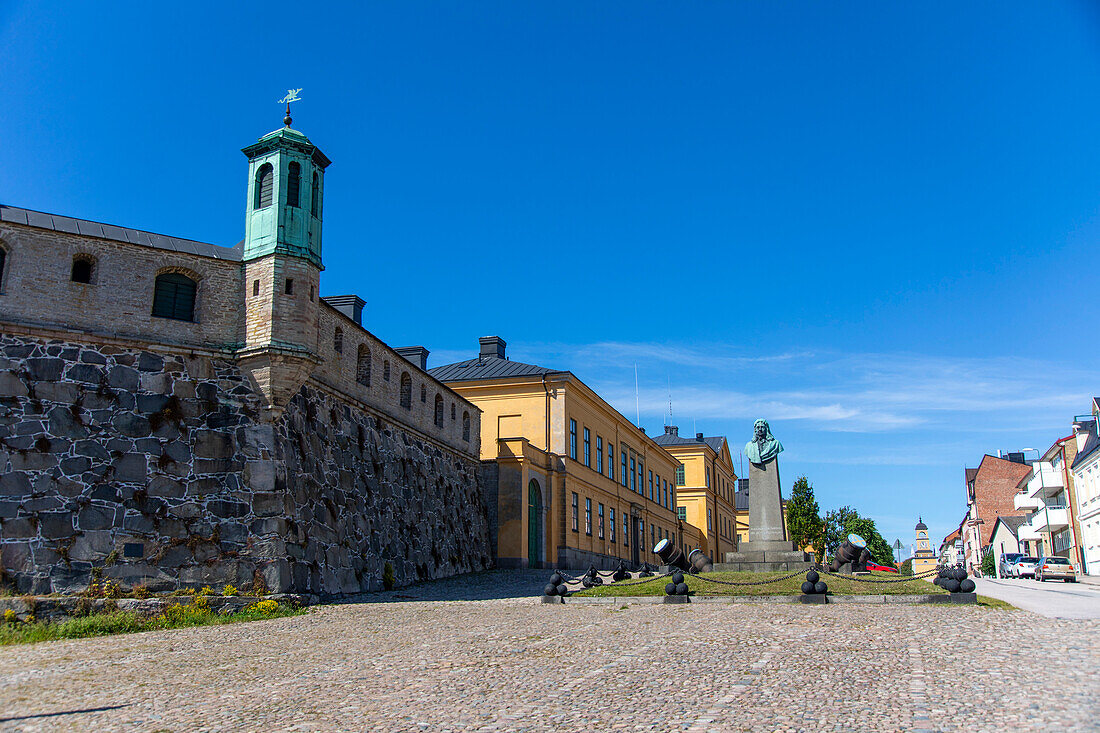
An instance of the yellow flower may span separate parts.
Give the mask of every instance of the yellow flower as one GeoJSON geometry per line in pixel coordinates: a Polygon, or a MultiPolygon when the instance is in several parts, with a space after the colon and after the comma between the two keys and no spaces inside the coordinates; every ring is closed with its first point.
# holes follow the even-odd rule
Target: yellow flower
{"type": "Polygon", "coordinates": [[[16,612],[12,609],[6,609],[3,614],[4,621],[8,623],[15,623],[18,619],[16,612]]]}
{"type": "Polygon", "coordinates": [[[222,592],[224,596],[235,596],[239,595],[239,590],[235,586],[231,584],[224,585],[224,587],[222,592]]]}

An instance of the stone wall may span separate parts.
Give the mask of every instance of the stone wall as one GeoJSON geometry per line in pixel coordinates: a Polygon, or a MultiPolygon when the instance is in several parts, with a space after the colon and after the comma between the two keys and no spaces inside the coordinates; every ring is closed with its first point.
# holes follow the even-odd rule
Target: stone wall
{"type": "Polygon", "coordinates": [[[336,394],[317,382],[307,382],[275,424],[260,423],[261,401],[236,366],[215,352],[154,350],[151,345],[125,341],[51,340],[17,330],[0,336],[0,553],[5,581],[20,593],[64,592],[83,588],[94,566],[127,585],[144,584],[155,590],[186,584],[248,584],[259,576],[273,592],[340,594],[381,588],[385,564],[390,562],[397,584],[486,568],[491,564],[488,520],[479,482],[479,461],[336,394]]]}

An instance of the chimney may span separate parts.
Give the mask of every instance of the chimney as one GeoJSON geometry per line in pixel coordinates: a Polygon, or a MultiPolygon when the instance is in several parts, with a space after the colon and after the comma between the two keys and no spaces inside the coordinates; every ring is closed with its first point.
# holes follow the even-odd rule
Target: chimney
{"type": "Polygon", "coordinates": [[[362,310],[366,302],[357,295],[339,295],[320,298],[325,302],[352,320],[358,325],[362,326],[362,310]]]}
{"type": "Polygon", "coordinates": [[[678,436],[678,426],[666,425],[664,429],[665,434],[668,435],[678,436]]]}
{"type": "Polygon", "coordinates": [[[422,370],[427,371],[427,358],[430,351],[422,346],[405,347],[395,348],[394,351],[398,354],[419,367],[422,370]]]}
{"type": "Polygon", "coordinates": [[[697,431],[696,436],[696,441],[699,442],[703,442],[704,438],[704,437],[703,433],[697,431]]]}
{"type": "Polygon", "coordinates": [[[494,358],[505,359],[506,342],[501,338],[497,336],[488,336],[479,338],[480,350],[479,359],[490,359],[494,358]]]}

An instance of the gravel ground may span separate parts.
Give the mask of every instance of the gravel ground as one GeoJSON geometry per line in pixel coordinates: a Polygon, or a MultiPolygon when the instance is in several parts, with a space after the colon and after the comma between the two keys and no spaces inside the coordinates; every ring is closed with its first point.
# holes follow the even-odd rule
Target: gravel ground
{"type": "Polygon", "coordinates": [[[493,731],[536,730],[575,731],[643,730],[738,731],[904,730],[967,731],[1095,730],[1100,708],[1095,679],[1100,658],[1100,621],[1054,620],[1024,612],[971,607],[909,606],[596,606],[544,605],[522,595],[543,581],[546,573],[496,573],[374,596],[371,602],[317,607],[307,616],[250,623],[0,648],[0,729],[4,730],[493,731]],[[456,603],[445,598],[489,598],[456,603]]]}

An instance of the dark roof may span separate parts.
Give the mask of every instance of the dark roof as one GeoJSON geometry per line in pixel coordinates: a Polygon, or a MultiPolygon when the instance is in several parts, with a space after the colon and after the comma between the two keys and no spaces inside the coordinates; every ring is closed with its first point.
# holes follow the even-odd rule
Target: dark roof
{"type": "Polygon", "coordinates": [[[495,357],[488,358],[476,358],[451,364],[439,366],[428,370],[429,375],[443,382],[451,382],[494,379],[508,377],[540,376],[558,372],[551,369],[495,357]]]}
{"type": "Polygon", "coordinates": [[[1082,448],[1076,455],[1071,465],[1071,469],[1076,467],[1081,464],[1093,453],[1100,447],[1100,438],[1098,438],[1097,432],[1093,431],[1088,436],[1082,448]]]}
{"type": "Polygon", "coordinates": [[[965,468],[965,479],[968,484],[972,480],[975,478],[979,470],[978,468],[965,468]]]}
{"type": "Polygon", "coordinates": [[[151,247],[160,249],[230,261],[241,261],[243,253],[243,240],[232,248],[106,224],[19,208],[0,204],[0,221],[21,224],[38,228],[151,247]]]}
{"type": "Polygon", "coordinates": [[[915,526],[915,530],[928,530],[927,524],[923,523],[922,518],[919,518],[917,525],[915,526]]]}
{"type": "MultiPolygon", "coordinates": [[[[694,437],[685,437],[666,432],[653,437],[654,442],[663,447],[689,445],[695,445],[700,442],[694,437]]],[[[711,448],[717,453],[720,453],[723,444],[726,440],[724,436],[703,437],[703,442],[711,448]]]]}
{"type": "Polygon", "coordinates": [[[1018,528],[1026,522],[1026,518],[1023,516],[998,516],[996,521],[1006,526],[1014,538],[1018,536],[1018,528]]]}
{"type": "Polygon", "coordinates": [[[734,494],[734,502],[735,510],[739,511],[744,510],[748,510],[749,506],[749,497],[747,491],[736,491],[734,494]]]}

